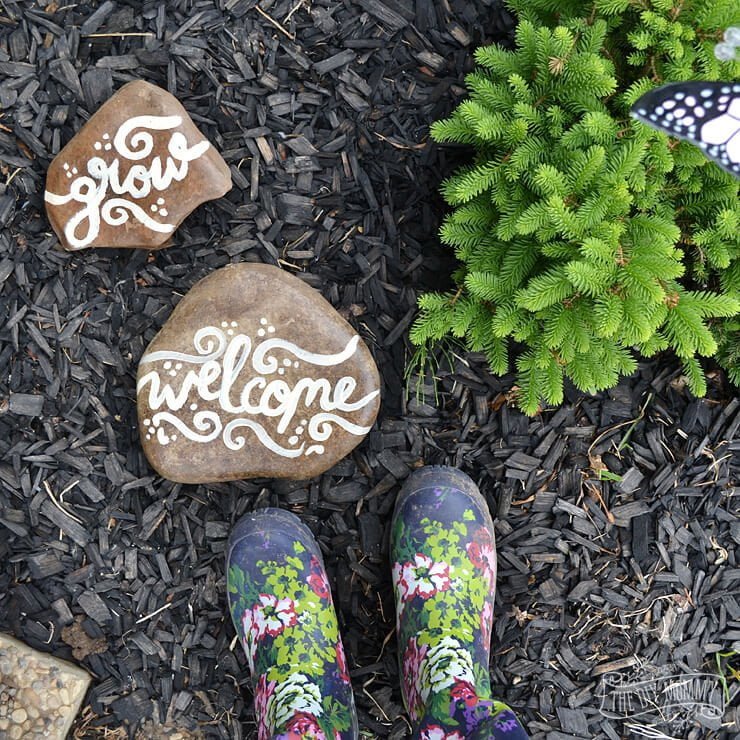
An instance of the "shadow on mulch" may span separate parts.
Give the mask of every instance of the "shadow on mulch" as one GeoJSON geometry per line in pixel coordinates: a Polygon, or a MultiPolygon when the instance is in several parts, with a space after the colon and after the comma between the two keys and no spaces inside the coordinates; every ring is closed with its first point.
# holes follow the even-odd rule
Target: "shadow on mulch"
{"type": "MultiPolygon", "coordinates": [[[[0,14],[0,159],[6,183],[0,186],[0,570],[0,628],[43,650],[78,659],[96,678],[75,737],[133,736],[162,723],[215,738],[254,737],[246,664],[226,612],[223,561],[227,533],[241,513],[268,504],[292,508],[312,527],[327,558],[366,737],[401,737],[407,734],[399,694],[386,532],[396,493],[410,469],[429,463],[456,464],[477,479],[497,518],[500,570],[492,668],[497,694],[518,709],[533,737],[620,738],[633,730],[600,712],[604,675],[647,665],[685,675],[722,668],[740,644],[737,504],[733,486],[738,467],[740,402],[716,375],[709,399],[691,400],[670,359],[642,364],[637,375],[593,399],[570,393],[566,404],[528,420],[509,406],[512,378],[492,378],[477,357],[442,356],[436,380],[409,381],[427,391],[423,400],[406,395],[407,333],[420,289],[445,286],[453,266],[435,238],[442,210],[437,188],[457,155],[429,144],[428,123],[453,109],[475,45],[507,38],[513,24],[495,0],[347,0],[343,3],[286,1],[237,0],[166,3],[105,2],[67,5],[44,2],[5,2],[0,14]],[[363,335],[383,372],[383,408],[377,427],[353,454],[317,480],[302,482],[245,481],[215,486],[185,486],[158,479],[143,459],[135,419],[135,371],[143,350],[191,284],[220,266],[240,260],[280,264],[319,289],[363,335]],[[171,89],[231,166],[235,188],[224,198],[198,209],[176,233],[174,246],[155,254],[106,250],[67,254],[58,251],[42,208],[44,173],[54,155],[112,91],[138,77],[171,89]]],[[[695,718],[669,715],[657,726],[676,737],[716,737],[738,730],[733,698],[722,730],[697,730],[695,718]]],[[[648,714],[630,722],[656,724],[648,714]]]]}

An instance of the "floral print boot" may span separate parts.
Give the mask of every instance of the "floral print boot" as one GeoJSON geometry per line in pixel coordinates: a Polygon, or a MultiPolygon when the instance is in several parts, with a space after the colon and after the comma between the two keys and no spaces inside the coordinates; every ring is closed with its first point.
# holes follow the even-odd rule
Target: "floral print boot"
{"type": "Polygon", "coordinates": [[[230,537],[227,558],[227,579],[229,606],[235,627],[244,647],[252,675],[259,740],[354,740],[359,737],[352,690],[330,590],[320,550],[309,529],[294,514],[278,509],[262,509],[246,515],[237,523],[230,537]]]}
{"type": "Polygon", "coordinates": [[[392,522],[391,545],[392,574],[395,593],[400,668],[403,698],[414,727],[413,738],[420,740],[484,740],[489,738],[519,740],[528,736],[509,707],[492,699],[489,672],[489,662],[496,575],[496,555],[492,520],[484,499],[471,479],[456,469],[444,467],[426,467],[412,474],[398,497],[392,522]]]}

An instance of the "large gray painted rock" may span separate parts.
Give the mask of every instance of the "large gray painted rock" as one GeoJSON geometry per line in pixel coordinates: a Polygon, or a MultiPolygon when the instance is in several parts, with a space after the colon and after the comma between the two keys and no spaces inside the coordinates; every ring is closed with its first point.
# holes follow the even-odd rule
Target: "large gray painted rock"
{"type": "Polygon", "coordinates": [[[379,375],[369,351],[352,328],[319,293],[285,271],[266,265],[242,264],[224,267],[197,283],[179,303],[169,320],[147,348],[138,368],[137,401],[141,439],[147,459],[162,476],[180,483],[203,483],[255,477],[306,479],[320,474],[350,452],[370,430],[379,409],[379,375]]]}

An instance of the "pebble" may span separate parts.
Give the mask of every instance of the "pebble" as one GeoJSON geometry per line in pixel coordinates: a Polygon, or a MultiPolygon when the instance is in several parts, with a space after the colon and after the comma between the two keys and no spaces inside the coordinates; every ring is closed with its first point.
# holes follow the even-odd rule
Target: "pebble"
{"type": "Polygon", "coordinates": [[[78,667],[57,659],[48,654],[35,651],[13,638],[0,633],[0,740],[32,740],[36,738],[48,738],[52,740],[62,740],[66,738],[86,692],[90,681],[89,675],[78,667]]]}

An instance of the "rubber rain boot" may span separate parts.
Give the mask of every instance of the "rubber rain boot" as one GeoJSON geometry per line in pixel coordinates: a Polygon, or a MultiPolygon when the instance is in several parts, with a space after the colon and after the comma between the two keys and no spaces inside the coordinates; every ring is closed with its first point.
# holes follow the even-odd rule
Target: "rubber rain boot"
{"type": "Polygon", "coordinates": [[[489,664],[496,576],[496,554],[493,523],[485,500],[472,480],[456,468],[428,467],[414,472],[408,479],[397,500],[392,522],[391,543],[392,575],[395,593],[399,658],[403,698],[414,728],[412,737],[421,740],[462,740],[504,737],[517,740],[529,737],[508,706],[492,698],[489,664]]]}
{"type": "Polygon", "coordinates": [[[246,653],[252,677],[259,740],[357,740],[358,730],[354,699],[331,593],[320,550],[311,532],[295,515],[280,509],[266,508],[246,515],[239,520],[230,536],[227,554],[227,580],[229,607],[233,621],[246,653]]]}

